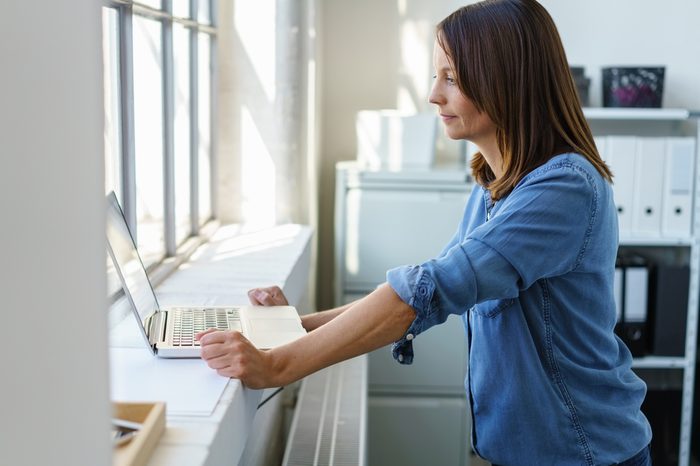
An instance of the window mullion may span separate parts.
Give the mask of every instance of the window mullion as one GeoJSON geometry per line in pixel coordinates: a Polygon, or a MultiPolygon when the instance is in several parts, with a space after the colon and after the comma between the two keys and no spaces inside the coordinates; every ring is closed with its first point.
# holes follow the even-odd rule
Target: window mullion
{"type": "Polygon", "coordinates": [[[119,10],[120,76],[121,135],[122,149],[122,202],[124,206],[125,216],[135,242],[137,241],[136,196],[135,165],[134,115],[133,56],[133,36],[132,32],[133,16],[133,9],[129,6],[121,6],[119,10]]]}
{"type": "MultiPolygon", "coordinates": [[[[177,247],[176,234],[175,203],[175,175],[174,144],[174,101],[175,97],[174,82],[173,22],[169,19],[162,19],[163,72],[163,172],[164,181],[163,185],[164,193],[164,235],[166,256],[175,256],[177,247]]],[[[172,0],[163,0],[163,8],[168,12],[172,12],[172,0]]]]}
{"type": "MultiPolygon", "coordinates": [[[[216,35],[210,35],[210,65],[211,69],[210,74],[211,78],[210,85],[210,167],[210,188],[211,216],[214,218],[218,217],[218,185],[217,181],[218,175],[218,156],[217,131],[218,125],[216,124],[218,111],[217,104],[218,100],[216,97],[218,86],[218,74],[217,70],[218,62],[217,58],[218,54],[218,43],[216,35]]],[[[210,5],[209,9],[212,26],[216,27],[216,23],[217,13],[216,8],[217,2],[210,0],[204,0],[209,1],[210,5]]]]}

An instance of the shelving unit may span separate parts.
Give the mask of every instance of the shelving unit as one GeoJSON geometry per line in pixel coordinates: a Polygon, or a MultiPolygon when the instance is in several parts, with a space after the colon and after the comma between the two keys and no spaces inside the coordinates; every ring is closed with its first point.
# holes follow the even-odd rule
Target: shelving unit
{"type": "Polygon", "coordinates": [[[656,246],[661,247],[684,246],[688,247],[692,246],[695,241],[693,238],[651,238],[638,237],[634,238],[620,238],[620,246],[624,247],[641,246],[656,246]]]}
{"type": "Polygon", "coordinates": [[[585,117],[589,120],[623,120],[628,121],[635,120],[639,121],[643,120],[654,121],[676,121],[687,120],[691,115],[691,111],[684,109],[674,109],[628,108],[598,108],[588,107],[583,109],[585,117]]]}
{"type": "Polygon", "coordinates": [[[620,247],[689,248],[689,259],[690,273],[686,327],[685,356],[679,357],[647,356],[633,359],[633,369],[683,370],[683,376],[679,454],[678,466],[689,466],[696,360],[696,344],[697,340],[699,279],[700,257],[700,171],[698,167],[700,163],[700,123],[698,119],[700,113],[682,109],[641,109],[585,108],[584,113],[594,132],[609,125],[626,130],[628,134],[662,134],[666,131],[668,136],[682,135],[692,135],[696,138],[695,169],[693,192],[693,217],[691,235],[686,238],[665,238],[625,237],[620,240],[620,247]],[[661,130],[649,125],[661,125],[661,130]],[[694,132],[688,126],[695,125],[694,132]]]}
{"type": "Polygon", "coordinates": [[[637,358],[633,359],[633,368],[662,369],[683,369],[687,367],[689,363],[687,358],[681,357],[648,356],[637,358]]]}

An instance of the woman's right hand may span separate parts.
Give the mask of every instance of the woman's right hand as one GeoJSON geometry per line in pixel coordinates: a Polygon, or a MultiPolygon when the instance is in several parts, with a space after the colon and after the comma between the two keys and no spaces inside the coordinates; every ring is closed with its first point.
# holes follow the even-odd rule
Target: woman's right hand
{"type": "Polygon", "coordinates": [[[255,288],[248,291],[248,297],[252,305],[273,306],[289,305],[286,297],[282,291],[278,286],[271,286],[269,287],[255,288]]]}

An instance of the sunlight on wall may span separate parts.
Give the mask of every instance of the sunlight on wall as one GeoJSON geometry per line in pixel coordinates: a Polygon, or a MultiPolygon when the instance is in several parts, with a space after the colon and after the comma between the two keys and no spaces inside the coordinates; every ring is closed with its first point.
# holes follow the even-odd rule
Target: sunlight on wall
{"type": "Polygon", "coordinates": [[[269,101],[274,101],[276,93],[275,78],[276,46],[275,42],[276,36],[275,24],[276,26],[276,0],[257,0],[255,1],[241,1],[235,2],[234,20],[235,24],[235,29],[241,41],[243,47],[257,77],[269,101]]]}
{"type": "Polygon", "coordinates": [[[407,12],[407,1],[405,0],[398,0],[397,5],[397,9],[400,16],[405,16],[407,12]]]}
{"type": "Polygon", "coordinates": [[[270,153],[257,126],[254,121],[250,111],[246,106],[241,106],[241,154],[242,160],[241,165],[242,172],[241,181],[243,221],[247,224],[254,227],[268,227],[274,225],[276,221],[275,207],[276,189],[276,169],[270,153]]]}
{"type": "Polygon", "coordinates": [[[430,88],[430,78],[432,67],[431,60],[432,52],[427,45],[429,41],[431,30],[424,21],[417,21],[403,18],[400,32],[402,80],[398,90],[397,99],[398,108],[403,111],[416,112],[424,108],[427,100],[430,88]]]}
{"type": "Polygon", "coordinates": [[[417,104],[413,97],[406,87],[400,85],[397,91],[397,108],[411,113],[418,112],[417,104]]]}

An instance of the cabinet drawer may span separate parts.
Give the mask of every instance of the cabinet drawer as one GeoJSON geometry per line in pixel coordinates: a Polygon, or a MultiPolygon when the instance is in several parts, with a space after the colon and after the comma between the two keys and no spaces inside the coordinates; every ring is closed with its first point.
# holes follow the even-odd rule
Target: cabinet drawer
{"type": "Polygon", "coordinates": [[[451,397],[383,397],[369,396],[368,431],[368,465],[400,465],[404,466],[445,465],[468,465],[469,438],[468,417],[465,398],[451,397]]]}
{"type": "Polygon", "coordinates": [[[457,229],[462,216],[468,193],[455,191],[421,191],[378,189],[348,189],[346,196],[346,214],[343,225],[345,242],[342,260],[343,264],[344,288],[350,290],[372,289],[384,281],[387,270],[400,265],[420,263],[437,255],[451,238],[457,229]]]}
{"type": "Polygon", "coordinates": [[[456,316],[450,316],[444,324],[436,326],[417,336],[413,343],[415,356],[412,365],[402,365],[393,359],[390,347],[381,348],[369,354],[369,393],[414,393],[464,395],[464,378],[466,370],[467,350],[466,338],[461,319],[456,316]]]}

